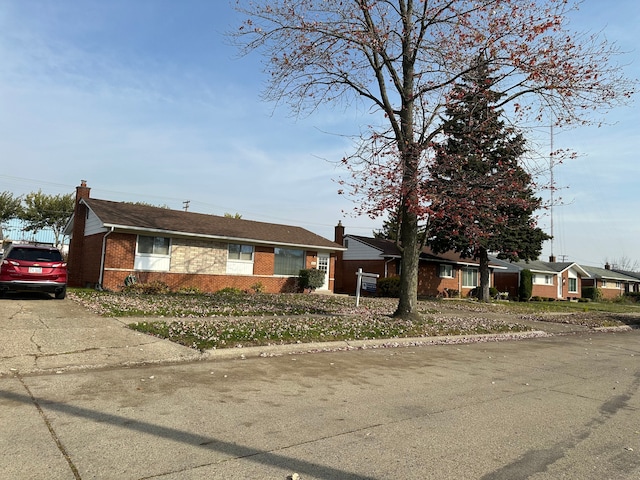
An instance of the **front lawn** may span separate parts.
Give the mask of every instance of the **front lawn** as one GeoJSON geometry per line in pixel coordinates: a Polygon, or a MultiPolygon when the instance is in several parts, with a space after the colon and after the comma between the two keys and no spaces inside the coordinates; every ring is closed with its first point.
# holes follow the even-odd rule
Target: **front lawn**
{"type": "Polygon", "coordinates": [[[397,299],[379,298],[362,298],[360,307],[356,309],[354,297],[299,294],[249,294],[231,291],[208,294],[152,294],[101,292],[91,290],[69,289],[68,297],[101,316],[132,318],[130,328],[164,338],[200,350],[231,347],[341,340],[355,340],[522,332],[532,329],[521,321],[527,319],[580,323],[591,327],[598,326],[623,325],[624,321],[601,313],[595,304],[562,304],[566,309],[562,310],[559,302],[544,305],[544,310],[532,304],[484,304],[465,300],[457,301],[420,301],[418,307],[423,319],[419,321],[405,321],[390,317],[397,306],[397,299]],[[595,316],[584,311],[587,307],[595,311],[595,316]]]}

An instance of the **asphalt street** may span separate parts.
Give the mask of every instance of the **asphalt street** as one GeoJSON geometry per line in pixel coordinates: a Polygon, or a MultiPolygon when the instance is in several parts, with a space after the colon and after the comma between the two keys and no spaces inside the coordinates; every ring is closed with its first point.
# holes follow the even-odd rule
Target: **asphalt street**
{"type": "Polygon", "coordinates": [[[270,353],[273,356],[199,357],[174,346],[143,338],[110,320],[92,316],[66,301],[34,303],[0,300],[0,328],[3,334],[2,366],[0,381],[0,479],[285,479],[297,473],[300,479],[472,479],[495,480],[540,479],[640,479],[640,332],[581,332],[515,341],[368,349],[310,354],[270,353]],[[127,366],[103,353],[106,329],[112,330],[119,352],[135,351],[136,361],[127,366]],[[48,346],[46,338],[54,345],[55,332],[59,338],[70,334],[69,352],[48,346]],[[18,336],[35,351],[23,356],[16,352],[18,336]],[[84,336],[90,345],[82,361],[75,362],[84,336]],[[64,308],[70,308],[78,322],[65,323],[64,308]],[[139,362],[148,348],[149,364],[139,362]],[[88,360],[95,353],[95,365],[88,360]]]}

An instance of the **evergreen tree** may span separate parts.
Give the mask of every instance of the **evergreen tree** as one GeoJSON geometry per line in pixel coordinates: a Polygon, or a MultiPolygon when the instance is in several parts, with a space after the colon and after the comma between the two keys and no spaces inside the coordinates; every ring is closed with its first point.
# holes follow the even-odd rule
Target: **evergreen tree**
{"type": "Polygon", "coordinates": [[[398,239],[400,228],[400,217],[399,212],[390,212],[387,220],[383,221],[382,229],[374,231],[373,234],[375,238],[397,241],[398,239]]]}
{"type": "Polygon", "coordinates": [[[533,212],[541,206],[541,199],[534,195],[531,177],[519,163],[525,151],[525,139],[520,133],[505,124],[502,110],[495,107],[502,95],[492,90],[494,82],[485,60],[479,59],[452,92],[452,101],[446,111],[444,132],[445,140],[437,146],[427,188],[433,192],[432,213],[429,232],[429,243],[435,252],[454,250],[466,258],[478,259],[480,264],[479,299],[489,301],[489,274],[488,252],[497,253],[500,258],[529,260],[539,257],[543,241],[549,238],[535,223],[533,212]]]}

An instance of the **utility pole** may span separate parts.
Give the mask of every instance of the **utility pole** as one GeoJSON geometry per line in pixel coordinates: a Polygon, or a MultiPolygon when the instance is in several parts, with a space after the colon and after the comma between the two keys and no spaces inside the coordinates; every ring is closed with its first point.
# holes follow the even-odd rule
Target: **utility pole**
{"type": "Polygon", "coordinates": [[[188,211],[189,206],[190,202],[190,200],[185,200],[187,201],[183,201],[183,208],[185,212],[188,211]]]}
{"type": "Polygon", "coordinates": [[[554,166],[554,149],[553,126],[553,122],[551,122],[550,129],[550,157],[549,161],[550,169],[550,237],[551,235],[550,242],[550,258],[555,258],[554,251],[554,220],[553,216],[554,198],[554,192],[555,188],[554,179],[554,174],[553,170],[554,166]]]}

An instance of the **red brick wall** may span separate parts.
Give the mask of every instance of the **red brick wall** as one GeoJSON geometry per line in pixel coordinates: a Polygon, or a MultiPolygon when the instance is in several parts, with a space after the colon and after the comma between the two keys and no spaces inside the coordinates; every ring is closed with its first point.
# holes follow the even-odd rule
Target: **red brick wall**
{"type": "MultiPolygon", "coordinates": [[[[358,260],[343,260],[341,271],[342,277],[338,282],[340,290],[336,290],[337,293],[355,294],[357,279],[356,273],[360,267],[364,271],[362,272],[379,274],[379,278],[385,278],[385,262],[382,260],[370,260],[366,261],[358,260]]],[[[387,267],[389,277],[396,276],[397,274],[395,264],[395,262],[390,262],[387,267]]]]}
{"type": "Polygon", "coordinates": [[[254,262],[253,271],[254,275],[273,275],[274,269],[274,247],[267,247],[255,246],[254,249],[254,262]]]}
{"type": "MultiPolygon", "coordinates": [[[[146,283],[154,281],[160,281],[166,283],[173,291],[186,287],[195,287],[203,291],[214,292],[227,287],[231,287],[249,291],[257,284],[262,284],[264,291],[269,293],[292,292],[296,291],[297,285],[297,277],[274,277],[274,247],[254,247],[254,275],[223,275],[185,274],[165,272],[139,272],[134,270],[136,234],[112,233],[107,238],[107,249],[105,261],[105,271],[103,281],[103,287],[111,290],[120,290],[124,285],[125,278],[130,274],[134,274],[139,282],[146,283]]],[[[316,261],[317,252],[309,251],[306,255],[305,261],[308,268],[312,268],[312,263],[316,261]]],[[[99,269],[100,262],[99,258],[92,260],[99,269]]],[[[331,257],[331,269],[335,268],[335,258],[331,257]]],[[[100,250],[102,246],[102,235],[100,235],[100,250]]],[[[330,279],[330,289],[333,285],[333,279],[330,279]]]]}
{"type": "Polygon", "coordinates": [[[532,288],[532,297],[537,297],[535,296],[546,298],[558,298],[558,288],[556,283],[557,281],[557,277],[554,277],[554,285],[548,285],[534,284],[532,288]]]}
{"type": "Polygon", "coordinates": [[[105,259],[105,268],[118,269],[133,269],[135,257],[136,241],[137,237],[136,235],[120,233],[112,233],[107,238],[107,244],[108,246],[105,259]]]}
{"type": "Polygon", "coordinates": [[[194,287],[205,292],[214,292],[228,287],[251,291],[256,284],[262,284],[263,291],[269,293],[286,293],[295,292],[297,287],[297,278],[264,276],[214,275],[190,274],[174,274],[166,272],[140,272],[106,271],[104,277],[104,288],[117,291],[123,288],[125,279],[130,273],[134,274],[139,282],[144,283],[160,281],[168,285],[171,290],[177,290],[187,287],[194,287]]]}

